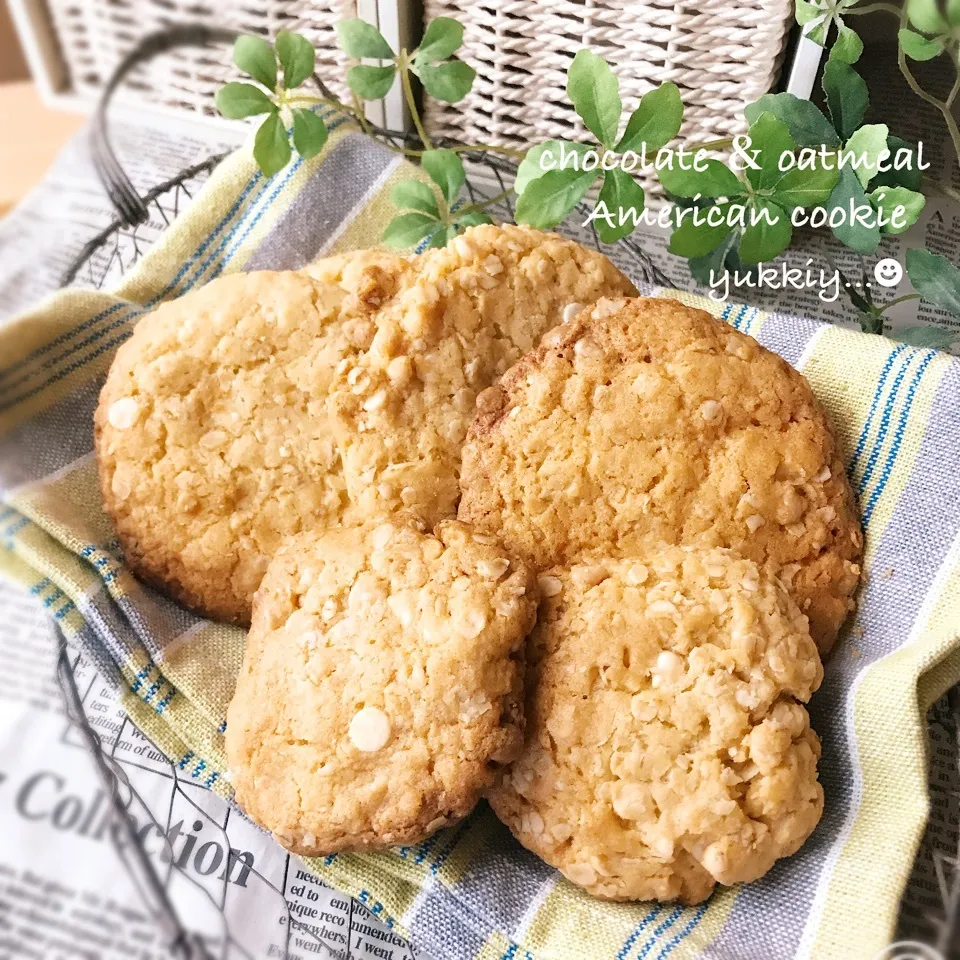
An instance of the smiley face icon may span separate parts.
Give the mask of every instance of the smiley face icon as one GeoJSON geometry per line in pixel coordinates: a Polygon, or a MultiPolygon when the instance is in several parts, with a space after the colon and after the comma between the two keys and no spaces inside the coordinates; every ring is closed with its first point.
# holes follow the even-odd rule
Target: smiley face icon
{"type": "Polygon", "coordinates": [[[890,288],[895,287],[899,284],[903,276],[903,269],[901,265],[897,260],[890,258],[884,258],[875,264],[874,275],[877,283],[881,286],[890,288]]]}

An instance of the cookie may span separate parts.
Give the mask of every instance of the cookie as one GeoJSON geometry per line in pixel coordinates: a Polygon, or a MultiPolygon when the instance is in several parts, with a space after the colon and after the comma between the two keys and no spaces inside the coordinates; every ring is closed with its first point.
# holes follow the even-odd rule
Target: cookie
{"type": "Polygon", "coordinates": [[[461,448],[474,413],[476,396],[536,344],[543,333],[599,297],[631,295],[636,289],[603,255],[559,236],[517,226],[479,226],[468,230],[445,248],[428,251],[418,258],[416,280],[380,314],[377,334],[369,350],[352,359],[331,393],[331,406],[349,494],[365,516],[384,511],[413,510],[431,524],[456,512],[461,448]]]}
{"type": "Polygon", "coordinates": [[[283,538],[315,525],[343,520],[349,504],[338,451],[326,411],[327,394],[339,362],[371,345],[376,313],[398,290],[410,268],[408,259],[372,251],[335,258],[315,266],[316,279],[293,272],[258,272],[225,276],[156,309],[139,321],[132,338],[119,349],[104,386],[95,419],[95,439],[104,504],[114,522],[127,561],[140,578],[161,587],[183,603],[213,618],[248,623],[252,598],[268,562],[283,538]]]}
{"type": "Polygon", "coordinates": [[[609,554],[642,553],[660,543],[731,547],[782,579],[810,621],[811,631],[822,652],[828,651],[850,609],[859,574],[862,535],[849,483],[827,418],[803,377],[777,356],[723,322],[671,299],[605,301],[553,332],[478,399],[478,411],[463,453],[461,519],[502,537],[504,544],[540,568],[573,561],[586,550],[609,554]]]}
{"type": "Polygon", "coordinates": [[[522,844],[593,895],[612,900],[680,900],[689,904],[705,900],[715,885],[751,881],[765,874],[777,859],[795,853],[813,830],[822,814],[823,794],[815,771],[821,748],[803,705],[822,680],[822,667],[804,617],[780,584],[766,577],[755,563],[718,548],[671,547],[643,558],[596,561],[553,570],[539,578],[544,603],[529,642],[525,742],[523,752],[489,792],[490,804],[522,844]]]}
{"type": "Polygon", "coordinates": [[[497,767],[515,758],[522,743],[524,639],[536,616],[536,580],[529,568],[513,559],[490,539],[453,520],[441,524],[434,535],[421,532],[419,524],[399,518],[294,538],[277,553],[257,594],[244,662],[227,718],[226,749],[236,797],[248,814],[297,854],[316,855],[417,843],[434,831],[468,815],[497,767]]]}

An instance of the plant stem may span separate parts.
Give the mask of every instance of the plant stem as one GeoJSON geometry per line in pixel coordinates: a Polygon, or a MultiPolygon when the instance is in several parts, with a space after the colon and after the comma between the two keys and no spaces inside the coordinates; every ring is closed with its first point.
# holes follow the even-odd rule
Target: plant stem
{"type": "Polygon", "coordinates": [[[480,212],[489,207],[498,203],[514,192],[514,188],[510,187],[505,189],[500,193],[493,197],[477,203],[470,204],[456,211],[455,217],[459,217],[471,212],[480,212]]]}
{"type": "Polygon", "coordinates": [[[695,152],[698,150],[705,150],[705,151],[726,149],[733,145],[733,138],[722,138],[698,144],[689,145],[686,149],[691,152],[695,152]]]}
{"type": "Polygon", "coordinates": [[[896,298],[883,306],[879,311],[878,315],[882,315],[887,310],[901,303],[917,299],[921,299],[921,295],[917,293],[910,293],[896,298]]]}
{"type": "Polygon", "coordinates": [[[422,123],[417,106],[409,74],[409,63],[406,50],[401,50],[397,60],[397,64],[400,75],[403,93],[417,133],[426,150],[433,150],[433,145],[422,123]]]}
{"type": "Polygon", "coordinates": [[[859,7],[847,8],[843,10],[842,14],[844,17],[862,15],[877,12],[887,12],[893,14],[899,18],[901,14],[901,9],[893,3],[878,2],[859,7]]]}
{"type": "MultiPolygon", "coordinates": [[[[924,90],[914,76],[906,61],[906,56],[903,48],[898,45],[898,65],[901,72],[911,89],[915,94],[940,112],[951,138],[958,163],[960,163],[960,130],[947,102],[940,100],[924,90]]],[[[907,4],[904,4],[900,17],[901,28],[906,28],[908,24],[907,9],[907,4]]]]}
{"type": "Polygon", "coordinates": [[[363,132],[369,136],[371,133],[368,121],[363,106],[356,93],[351,92],[351,95],[354,111],[363,132]]]}

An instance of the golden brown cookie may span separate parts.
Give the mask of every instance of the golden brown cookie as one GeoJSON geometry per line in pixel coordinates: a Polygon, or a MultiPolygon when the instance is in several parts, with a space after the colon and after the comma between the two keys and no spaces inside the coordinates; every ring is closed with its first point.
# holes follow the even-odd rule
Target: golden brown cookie
{"type": "Polygon", "coordinates": [[[634,286],[602,255],[560,236],[518,226],[480,226],[470,229],[443,249],[431,250],[416,259],[417,279],[380,314],[377,334],[369,350],[349,362],[331,393],[332,408],[349,494],[364,515],[410,508],[432,523],[456,511],[461,448],[475,408],[476,396],[534,346],[544,332],[600,297],[635,294],[634,286]]]}
{"type": "Polygon", "coordinates": [[[290,849],[306,856],[419,842],[434,831],[468,815],[497,767],[517,756],[522,740],[524,639],[536,616],[537,594],[534,574],[491,540],[452,519],[441,524],[433,537],[407,518],[394,517],[382,523],[347,527],[292,539],[275,557],[257,594],[245,659],[227,718],[226,749],[236,797],[245,810],[290,849]]]}
{"type": "Polygon", "coordinates": [[[478,412],[463,453],[461,519],[499,536],[507,546],[540,568],[573,561],[587,550],[608,555],[640,554],[660,543],[713,545],[733,548],[783,580],[808,618],[821,653],[829,650],[848,611],[858,582],[862,535],[851,492],[829,423],[804,378],[780,358],[726,324],[672,299],[605,301],[556,330],[478,399],[478,412]]]}
{"type": "Polygon", "coordinates": [[[600,560],[552,570],[539,579],[544,602],[528,645],[527,727],[523,752],[489,793],[490,805],[524,845],[595,896],[616,900],[678,899],[691,904],[705,899],[716,885],[757,880],[781,857],[795,853],[813,830],[822,814],[823,794],[815,773],[820,746],[803,705],[822,680],[822,668],[805,619],[779,583],[764,576],[754,563],[725,550],[672,547],[640,559],[600,560]]]}
{"type": "Polygon", "coordinates": [[[395,295],[410,270],[408,259],[373,251],[335,258],[312,268],[318,279],[294,272],[263,272],[225,276],[156,309],[138,323],[132,338],[119,349],[103,389],[95,420],[97,453],[105,508],[113,519],[128,563],[139,576],[165,589],[182,602],[210,616],[240,623],[249,622],[251,600],[268,562],[284,537],[344,516],[348,503],[338,450],[326,414],[327,392],[338,365],[347,357],[369,347],[375,332],[375,313],[395,295]]]}

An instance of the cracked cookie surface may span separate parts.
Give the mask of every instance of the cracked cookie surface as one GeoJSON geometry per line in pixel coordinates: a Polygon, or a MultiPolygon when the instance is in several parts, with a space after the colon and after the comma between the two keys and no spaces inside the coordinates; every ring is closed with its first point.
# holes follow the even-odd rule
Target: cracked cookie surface
{"type": "Polygon", "coordinates": [[[726,550],[672,547],[643,559],[600,560],[552,570],[540,577],[541,611],[528,643],[526,725],[524,751],[487,795],[494,810],[525,846],[592,894],[612,900],[678,899],[691,904],[705,899],[716,885],[757,880],[781,857],[794,853],[814,829],[822,813],[823,793],[815,773],[821,747],[802,704],[822,682],[822,667],[804,617],[780,584],[765,577],[755,564],[726,550]]]}
{"type": "Polygon", "coordinates": [[[348,499],[338,451],[326,411],[328,391],[338,364],[373,341],[375,313],[400,289],[411,271],[409,259],[371,250],[315,263],[311,273],[263,272],[225,276],[158,308],[143,318],[113,361],[95,417],[95,439],[104,505],[114,521],[128,563],[140,577],[159,586],[187,605],[213,618],[248,623],[253,596],[269,560],[283,538],[317,524],[340,521],[347,513],[348,499]]]}
{"type": "Polygon", "coordinates": [[[821,653],[828,651],[853,604],[852,595],[859,581],[862,533],[841,457],[825,414],[802,376],[756,341],[708,315],[666,298],[602,301],[544,337],[542,343],[478,398],[478,411],[462,456],[460,518],[501,537],[505,545],[541,568],[573,561],[587,550],[613,555],[638,554],[660,543],[731,547],[782,579],[807,617],[821,653]]]}
{"type": "Polygon", "coordinates": [[[293,538],[275,557],[258,592],[243,665],[227,718],[226,749],[236,797],[245,810],[292,851],[309,856],[414,843],[469,814],[498,766],[515,758],[521,746],[525,637],[536,617],[536,577],[490,539],[451,519],[440,524],[434,535],[421,532],[419,522],[397,516],[385,521],[293,538]]]}
{"type": "Polygon", "coordinates": [[[416,259],[417,279],[381,313],[372,347],[352,360],[331,393],[331,406],[349,494],[364,514],[410,509],[431,523],[455,513],[460,493],[458,481],[462,445],[474,414],[476,396],[536,344],[542,335],[580,307],[606,296],[627,296],[637,291],[604,255],[562,237],[524,227],[489,225],[469,229],[445,248],[428,251],[416,259]]]}

